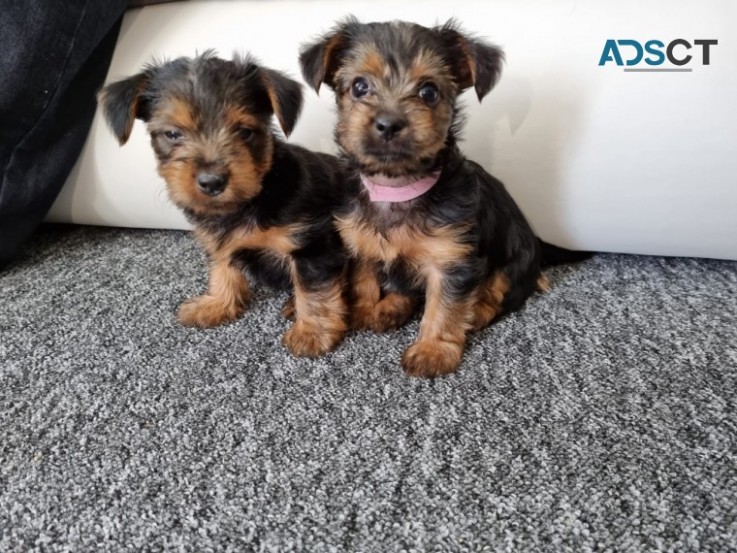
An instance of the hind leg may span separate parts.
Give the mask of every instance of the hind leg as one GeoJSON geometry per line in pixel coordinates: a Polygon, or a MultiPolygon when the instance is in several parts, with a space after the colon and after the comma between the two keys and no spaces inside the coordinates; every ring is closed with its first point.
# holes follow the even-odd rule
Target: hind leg
{"type": "Polygon", "coordinates": [[[295,302],[295,298],[293,294],[291,294],[284,303],[281,309],[281,313],[283,317],[290,321],[294,321],[296,313],[295,302]]]}
{"type": "Polygon", "coordinates": [[[550,284],[548,279],[545,274],[541,273],[538,278],[536,282],[536,290],[540,292],[546,292],[550,291],[550,284]]]}
{"type": "MultiPolygon", "coordinates": [[[[472,322],[472,330],[479,330],[490,324],[493,320],[504,313],[504,300],[511,288],[511,284],[508,278],[502,272],[497,272],[481,286],[477,293],[477,300],[474,306],[474,314],[472,322]]],[[[535,281],[534,289],[541,292],[545,292],[549,291],[549,283],[547,278],[544,274],[540,273],[535,281]]]]}
{"type": "Polygon", "coordinates": [[[510,287],[509,279],[503,273],[497,272],[480,287],[477,293],[477,299],[473,309],[472,330],[478,330],[488,325],[498,316],[503,312],[503,300],[510,287]]]}
{"type": "Polygon", "coordinates": [[[382,297],[381,292],[381,287],[376,269],[370,262],[359,260],[356,264],[351,284],[352,294],[351,318],[353,329],[370,329],[376,332],[381,332],[398,328],[404,324],[413,314],[416,304],[416,298],[395,292],[390,292],[382,297]]]}
{"type": "Polygon", "coordinates": [[[396,329],[402,326],[413,314],[416,304],[415,298],[394,292],[390,292],[379,301],[374,310],[370,328],[376,332],[381,332],[396,329]]]}

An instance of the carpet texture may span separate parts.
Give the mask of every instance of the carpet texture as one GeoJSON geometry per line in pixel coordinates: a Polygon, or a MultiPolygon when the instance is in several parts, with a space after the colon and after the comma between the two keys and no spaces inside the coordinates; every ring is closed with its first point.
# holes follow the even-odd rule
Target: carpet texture
{"type": "Polygon", "coordinates": [[[206,281],[204,258],[188,233],[46,226],[29,245],[23,258],[0,274],[0,552],[57,551],[419,551],[628,551],[727,552],[737,548],[737,262],[610,255],[549,271],[553,291],[532,297],[523,310],[472,336],[461,369],[455,376],[431,381],[407,379],[399,368],[399,356],[417,333],[418,320],[393,334],[352,333],[335,352],[315,361],[291,358],[279,341],[289,324],[279,316],[286,294],[258,288],[249,312],[239,322],[211,330],[182,329],[172,316],[181,300],[203,291],[206,281]]]}

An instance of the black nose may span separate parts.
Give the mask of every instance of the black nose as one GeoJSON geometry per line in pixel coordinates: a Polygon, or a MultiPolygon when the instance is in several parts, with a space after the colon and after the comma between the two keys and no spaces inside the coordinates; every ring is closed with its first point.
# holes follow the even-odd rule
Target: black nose
{"type": "Polygon", "coordinates": [[[204,193],[210,196],[216,196],[223,192],[228,181],[224,175],[212,173],[200,173],[197,177],[197,185],[204,193]]]}
{"type": "Polygon", "coordinates": [[[407,125],[406,121],[401,116],[393,114],[380,114],[375,121],[375,127],[380,137],[387,141],[389,141],[407,125]]]}

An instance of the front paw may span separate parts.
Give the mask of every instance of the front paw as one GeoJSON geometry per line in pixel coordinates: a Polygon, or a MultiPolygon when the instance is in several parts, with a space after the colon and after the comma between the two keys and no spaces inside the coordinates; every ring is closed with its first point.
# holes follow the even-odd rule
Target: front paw
{"type": "Polygon", "coordinates": [[[431,378],[452,373],[456,371],[460,364],[463,351],[463,345],[439,340],[419,340],[410,346],[404,353],[401,360],[402,367],[408,376],[431,378]]]}
{"type": "Polygon", "coordinates": [[[178,313],[178,319],[180,323],[186,326],[193,326],[207,328],[216,326],[236,320],[245,310],[243,306],[230,303],[225,303],[217,297],[208,295],[202,295],[190,299],[184,302],[180,307],[178,313]]]}
{"type": "Polygon", "coordinates": [[[368,329],[378,333],[385,332],[391,330],[396,330],[406,323],[412,315],[414,310],[414,303],[412,299],[408,297],[395,294],[389,294],[373,306],[355,306],[352,312],[352,328],[356,330],[368,329]]]}
{"type": "Polygon", "coordinates": [[[373,311],[373,316],[370,328],[377,333],[392,330],[396,330],[406,323],[412,315],[414,310],[414,301],[409,297],[393,293],[392,292],[378,302],[373,311]]]}
{"type": "Polygon", "coordinates": [[[298,320],[288,329],[283,338],[284,344],[294,356],[301,357],[316,357],[326,353],[334,349],[342,339],[343,332],[339,331],[331,331],[316,325],[312,325],[298,320]]]}

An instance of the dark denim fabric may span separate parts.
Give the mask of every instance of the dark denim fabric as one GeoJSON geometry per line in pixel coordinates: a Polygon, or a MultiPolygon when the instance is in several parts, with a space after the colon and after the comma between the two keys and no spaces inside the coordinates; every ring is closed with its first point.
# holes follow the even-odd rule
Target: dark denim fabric
{"type": "Polygon", "coordinates": [[[95,94],[104,80],[116,41],[121,18],[129,0],[0,0],[0,267],[16,255],[20,247],[46,215],[74,164],[84,143],[96,107],[95,94]]]}

